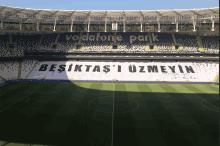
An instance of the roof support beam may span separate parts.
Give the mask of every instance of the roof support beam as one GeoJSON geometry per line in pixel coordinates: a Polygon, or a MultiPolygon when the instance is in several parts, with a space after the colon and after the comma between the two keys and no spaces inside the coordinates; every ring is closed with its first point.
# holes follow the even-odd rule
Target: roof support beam
{"type": "MultiPolygon", "coordinates": [[[[39,11],[34,13],[34,15],[37,15],[38,14],[42,11],[44,10],[39,10],[39,11]]],[[[24,18],[23,20],[23,24],[24,23],[29,19],[31,18],[24,18]]]]}
{"type": "Polygon", "coordinates": [[[161,32],[160,27],[160,17],[157,17],[158,27],[158,32],[161,32]]]}
{"type": "Polygon", "coordinates": [[[17,14],[18,13],[22,12],[24,9],[20,9],[22,10],[19,10],[13,14],[14,15],[4,17],[4,19],[6,19],[17,14]]]}
{"type": "Polygon", "coordinates": [[[163,17],[163,15],[157,11],[155,10],[158,15],[162,17],[163,17]]]}
{"type": "Polygon", "coordinates": [[[141,17],[142,15],[142,21],[144,18],[144,14],[140,11],[139,10],[141,17]]]}
{"type": "Polygon", "coordinates": [[[71,28],[70,32],[72,32],[73,22],[73,18],[71,21],[71,28]]]}
{"type": "Polygon", "coordinates": [[[105,31],[106,33],[106,28],[107,18],[107,14],[108,16],[107,9],[104,15],[105,17],[105,31]]]}
{"type": "Polygon", "coordinates": [[[213,13],[218,14],[220,13],[214,10],[210,9],[208,10],[212,12],[213,13]]]}
{"type": "Polygon", "coordinates": [[[197,12],[196,12],[192,10],[189,10],[195,15],[196,15],[203,16],[197,12]]]}
{"type": "MultiPolygon", "coordinates": [[[[57,12],[58,14],[59,10],[58,10],[56,11],[50,15],[48,16],[55,16],[57,12]]],[[[43,19],[41,23],[45,22],[46,20],[45,18],[44,21],[43,19]]]]}
{"type": "Polygon", "coordinates": [[[212,27],[211,31],[215,31],[214,26],[214,19],[212,17],[214,16],[211,16],[212,26],[212,27]]]}
{"type": "Polygon", "coordinates": [[[88,24],[88,32],[90,32],[89,29],[90,25],[90,21],[91,9],[90,11],[87,15],[88,18],[86,19],[89,19],[88,24]]]}
{"type": "Polygon", "coordinates": [[[176,24],[176,32],[179,32],[178,27],[178,21],[176,24]]]}
{"type": "Polygon", "coordinates": [[[141,31],[139,32],[143,32],[142,27],[142,20],[141,22],[141,31]]]}
{"type": "Polygon", "coordinates": [[[193,22],[193,32],[197,31],[196,30],[195,28],[196,22],[194,18],[194,16],[192,16],[193,22]]]}
{"type": "MultiPolygon", "coordinates": [[[[60,21],[60,23],[62,23],[67,20],[67,18],[71,17],[72,16],[73,18],[75,11],[76,13],[76,10],[71,13],[71,14],[66,17],[66,19],[60,21]]],[[[72,19],[71,18],[71,20],[72,20],[72,19]]]]}
{"type": "Polygon", "coordinates": [[[88,32],[91,32],[89,31],[90,23],[90,18],[89,16],[88,27],[88,32]]]}
{"type": "Polygon", "coordinates": [[[174,10],[173,11],[174,13],[179,16],[183,16],[182,15],[174,10]]]}
{"type": "Polygon", "coordinates": [[[144,16],[142,12],[140,11],[139,11],[141,15],[140,19],[141,27],[140,33],[141,32],[143,32],[142,27],[142,21],[144,18],[144,16]]]}
{"type": "Polygon", "coordinates": [[[0,8],[0,13],[2,13],[3,12],[3,16],[4,18],[4,11],[3,10],[7,8],[5,5],[1,10],[0,8]]]}
{"type": "Polygon", "coordinates": [[[126,21],[125,20],[126,14],[123,10],[123,32],[127,31],[125,29],[125,23],[126,21]]]}
{"type": "Polygon", "coordinates": [[[54,29],[53,30],[55,33],[56,29],[56,23],[57,17],[55,17],[54,29]]]}

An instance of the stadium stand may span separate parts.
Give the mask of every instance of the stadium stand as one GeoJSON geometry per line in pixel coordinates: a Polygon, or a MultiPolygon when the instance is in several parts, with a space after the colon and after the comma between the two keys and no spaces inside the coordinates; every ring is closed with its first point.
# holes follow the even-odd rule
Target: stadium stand
{"type": "Polygon", "coordinates": [[[177,44],[179,44],[183,46],[183,51],[185,52],[194,53],[198,52],[198,48],[199,49],[197,41],[196,36],[186,35],[175,34],[177,44]]]}
{"type": "Polygon", "coordinates": [[[119,32],[117,34],[118,37],[120,35],[122,39],[120,42],[120,38],[116,39],[117,43],[120,45],[120,49],[124,49],[124,51],[138,51],[136,50],[148,51],[147,48],[147,44],[149,44],[149,38],[148,33],[143,33],[131,32],[127,33],[119,32]]]}
{"type": "Polygon", "coordinates": [[[23,52],[26,50],[29,51],[36,51],[41,38],[42,38],[42,35],[40,34],[29,34],[27,35],[23,33],[24,34],[20,33],[22,34],[12,35],[12,42],[16,42],[17,43],[17,47],[14,52],[15,52],[14,56],[24,56],[23,52]]]}
{"type": "Polygon", "coordinates": [[[204,48],[207,53],[219,53],[219,37],[217,36],[203,36],[202,39],[203,44],[204,48]]]}
{"type": "Polygon", "coordinates": [[[8,43],[10,42],[9,37],[9,33],[8,35],[6,34],[2,35],[0,35],[0,57],[10,57],[11,56],[10,49],[8,49],[7,44],[8,43]]]}
{"type": "Polygon", "coordinates": [[[24,59],[22,63],[22,68],[21,79],[26,79],[26,77],[38,63],[38,61],[36,60],[30,60],[24,59]]]}
{"type": "Polygon", "coordinates": [[[57,36],[57,33],[53,33],[51,34],[44,34],[43,37],[42,43],[41,43],[39,48],[38,49],[39,51],[43,51],[41,50],[45,51],[47,50],[51,51],[53,49],[50,48],[51,46],[50,47],[51,43],[55,43],[55,40],[57,36]]]}
{"type": "Polygon", "coordinates": [[[2,77],[7,80],[17,79],[18,75],[18,71],[19,65],[18,61],[0,61],[0,73],[1,77],[2,77]]]}
{"type": "MultiPolygon", "coordinates": [[[[77,51],[90,52],[116,51],[128,52],[140,52],[144,53],[148,52],[173,53],[177,53],[177,49],[172,48],[176,45],[184,47],[182,51],[180,52],[191,53],[200,53],[196,35],[189,35],[175,34],[176,44],[173,39],[171,33],[160,33],[154,32],[149,33],[131,32],[125,32],[127,33],[119,32],[116,33],[116,43],[119,48],[115,49],[109,47],[114,44],[114,32],[108,33],[100,32],[102,33],[92,32],[89,33],[83,32],[81,37],[80,32],[76,32],[74,33],[60,33],[60,37],[57,37],[58,33],[46,34],[48,33],[40,34],[26,34],[22,33],[16,34],[11,34],[12,42],[10,42],[10,35],[7,34],[1,35],[0,44],[1,49],[0,52],[0,57],[24,57],[24,50],[31,51],[52,51],[73,52],[77,51]],[[10,47],[7,46],[8,43],[14,43],[16,47],[13,50],[13,56],[10,47]],[[58,38],[57,42],[58,46],[56,50],[52,48],[52,44],[55,43],[57,38],[58,38]],[[148,46],[152,44],[152,48],[148,46]]],[[[202,44],[204,47],[206,53],[212,53],[219,54],[218,40],[219,36],[202,36],[202,44]]]]}
{"type": "Polygon", "coordinates": [[[75,36],[80,36],[80,32],[76,32],[78,33],[61,33],[58,40],[59,47],[58,49],[59,51],[68,52],[72,52],[74,51],[73,47],[74,49],[74,44],[79,42],[78,41],[79,37],[76,41],[75,37],[78,38],[75,36]],[[69,40],[71,41],[68,41],[69,40]]]}
{"type": "Polygon", "coordinates": [[[158,36],[157,39],[158,40],[153,40],[154,44],[157,45],[157,50],[160,52],[171,52],[169,53],[173,52],[172,48],[172,44],[174,44],[171,34],[165,33],[152,33],[153,36],[158,36]]]}
{"type": "Polygon", "coordinates": [[[93,52],[100,52],[110,50],[110,44],[114,43],[114,33],[97,33],[91,32],[93,33],[83,33],[82,38],[83,49],[86,51],[93,52]]]}

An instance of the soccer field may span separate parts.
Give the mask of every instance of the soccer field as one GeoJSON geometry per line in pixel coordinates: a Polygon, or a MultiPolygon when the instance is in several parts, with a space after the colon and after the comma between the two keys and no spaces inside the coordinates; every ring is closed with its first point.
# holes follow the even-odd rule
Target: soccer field
{"type": "Polygon", "coordinates": [[[219,85],[207,84],[157,84],[135,83],[100,83],[96,82],[92,83],[84,82],[20,82],[0,88],[0,98],[1,102],[0,111],[0,140],[34,144],[42,144],[66,146],[73,145],[83,145],[94,146],[92,145],[106,146],[133,145],[144,146],[161,145],[159,146],[188,145],[208,145],[217,146],[219,142],[219,85]]]}

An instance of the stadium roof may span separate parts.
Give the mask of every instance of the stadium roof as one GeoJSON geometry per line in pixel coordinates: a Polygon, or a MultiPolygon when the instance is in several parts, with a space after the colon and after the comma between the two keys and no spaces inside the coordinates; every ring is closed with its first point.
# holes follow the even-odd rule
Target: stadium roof
{"type": "Polygon", "coordinates": [[[199,20],[208,20],[209,23],[211,19],[215,21],[219,21],[219,7],[214,8],[198,9],[192,9],[186,10],[188,9],[170,10],[113,10],[58,10],[36,9],[24,8],[14,7],[0,6],[0,18],[7,22],[12,22],[10,21],[17,22],[21,17],[23,23],[33,22],[33,20],[40,19],[44,23],[54,23],[55,18],[58,22],[56,23],[67,23],[73,21],[76,23],[87,23],[89,20],[91,24],[95,24],[99,23],[116,21],[120,23],[124,21],[127,23],[136,23],[140,24],[140,22],[147,23],[157,22],[160,21],[161,23],[165,22],[169,22],[174,23],[178,21],[179,23],[184,22],[192,22],[192,19],[199,20]]]}

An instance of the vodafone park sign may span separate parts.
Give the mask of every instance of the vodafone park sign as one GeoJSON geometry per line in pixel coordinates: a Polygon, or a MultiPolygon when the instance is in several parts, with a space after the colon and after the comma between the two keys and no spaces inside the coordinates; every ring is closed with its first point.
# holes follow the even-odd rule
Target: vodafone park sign
{"type": "Polygon", "coordinates": [[[199,63],[160,63],[152,62],[146,63],[138,62],[140,63],[134,62],[123,62],[125,63],[119,62],[83,62],[71,61],[63,62],[45,61],[37,65],[27,78],[28,79],[39,79],[46,78],[44,79],[67,80],[91,80],[110,81],[114,80],[123,81],[179,81],[202,82],[212,82],[215,78],[218,73],[219,69],[219,64],[212,64],[210,67],[205,64],[199,63]]]}
{"type": "MultiPolygon", "coordinates": [[[[149,42],[149,38],[150,40],[148,33],[126,33],[126,35],[124,36],[119,33],[118,34],[117,36],[116,34],[116,38],[117,42],[121,42],[126,40],[127,41],[131,44],[136,41],[141,42],[149,42]]],[[[87,33],[82,35],[82,41],[84,42],[88,41],[92,42],[96,41],[107,42],[113,42],[114,40],[114,34],[110,33],[106,34],[107,33],[87,33]]],[[[80,37],[79,34],[75,34],[74,33],[70,34],[66,34],[65,37],[66,41],[69,42],[74,42],[78,41],[80,37]]],[[[157,35],[153,33],[152,34],[151,38],[153,42],[158,41],[159,41],[158,35],[157,35]]],[[[160,35],[162,36],[166,35],[165,38],[168,36],[169,36],[171,40],[171,34],[167,34],[165,33],[160,35]]]]}

